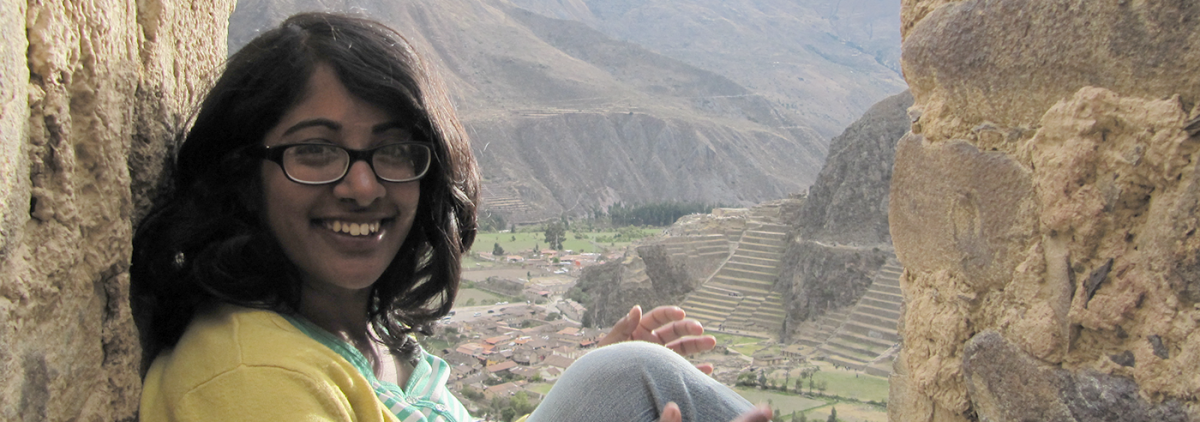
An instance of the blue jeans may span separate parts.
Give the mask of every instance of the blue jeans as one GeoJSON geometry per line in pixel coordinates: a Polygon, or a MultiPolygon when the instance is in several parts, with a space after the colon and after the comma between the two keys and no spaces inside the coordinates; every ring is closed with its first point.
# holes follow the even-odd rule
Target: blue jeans
{"type": "Polygon", "coordinates": [[[592,351],[571,365],[562,375],[538,407],[528,418],[527,422],[622,421],[657,421],[661,411],[668,402],[674,402],[680,407],[683,421],[728,422],[752,408],[752,404],[727,387],[701,372],[685,359],[669,349],[659,345],[645,342],[623,342],[592,351]]]}

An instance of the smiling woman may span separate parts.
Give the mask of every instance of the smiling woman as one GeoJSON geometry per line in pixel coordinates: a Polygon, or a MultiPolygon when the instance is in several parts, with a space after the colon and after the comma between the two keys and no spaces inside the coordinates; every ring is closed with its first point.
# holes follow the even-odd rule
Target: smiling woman
{"type": "MultiPolygon", "coordinates": [[[[144,421],[256,420],[467,421],[472,417],[447,387],[450,368],[445,361],[422,350],[414,338],[449,312],[458,290],[461,257],[474,241],[479,177],[466,137],[440,83],[399,34],[375,22],[330,14],[295,15],[235,53],[204,102],[179,151],[170,192],[137,229],[131,273],[131,299],[146,359],[140,419],[144,421]]],[[[657,420],[698,419],[726,421],[751,408],[748,403],[679,356],[713,348],[714,341],[696,321],[685,320],[682,309],[671,307],[642,312],[636,307],[599,343],[608,345],[574,364],[529,420],[657,420]]],[[[753,410],[742,420],[763,420],[770,414],[753,410]]]]}

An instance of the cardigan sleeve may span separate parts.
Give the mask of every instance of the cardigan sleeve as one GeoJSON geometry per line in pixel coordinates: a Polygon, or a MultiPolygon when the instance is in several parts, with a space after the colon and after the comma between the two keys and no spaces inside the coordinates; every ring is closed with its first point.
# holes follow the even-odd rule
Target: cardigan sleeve
{"type": "MultiPolygon", "coordinates": [[[[332,383],[294,369],[266,366],[247,366],[243,365],[221,374],[183,393],[173,402],[162,403],[164,412],[161,419],[148,415],[143,415],[143,421],[167,421],[180,422],[203,421],[229,422],[246,421],[381,421],[389,419],[383,415],[355,415],[353,410],[357,400],[374,400],[374,397],[357,397],[347,396],[332,383]]],[[[362,406],[368,409],[375,406],[362,406]]]]}

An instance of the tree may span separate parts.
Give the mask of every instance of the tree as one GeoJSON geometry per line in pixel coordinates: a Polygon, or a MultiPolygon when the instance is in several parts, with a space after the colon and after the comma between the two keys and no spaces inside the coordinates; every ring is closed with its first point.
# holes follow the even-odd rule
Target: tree
{"type": "Polygon", "coordinates": [[[497,243],[495,243],[494,246],[492,253],[495,256],[504,256],[505,252],[503,248],[497,243]]]}
{"type": "Polygon", "coordinates": [[[767,384],[767,380],[764,373],[760,370],[758,374],[757,380],[759,388],[760,387],[765,388],[767,384]]]}
{"type": "Polygon", "coordinates": [[[536,406],[532,405],[529,400],[528,395],[525,391],[518,391],[513,397],[511,401],[511,405],[515,415],[525,415],[531,413],[536,406]]]}
{"type": "Polygon", "coordinates": [[[739,375],[737,379],[737,384],[745,386],[751,386],[755,385],[755,375],[751,372],[744,372],[739,375]]]}
{"type": "Polygon", "coordinates": [[[544,234],[545,236],[545,241],[549,244],[548,247],[555,250],[562,250],[563,247],[562,243],[566,236],[566,231],[565,227],[561,221],[558,221],[547,224],[544,234]]]}
{"type": "Polygon", "coordinates": [[[837,416],[836,407],[831,407],[831,412],[829,416],[828,417],[826,422],[836,422],[838,421],[837,416]]]}

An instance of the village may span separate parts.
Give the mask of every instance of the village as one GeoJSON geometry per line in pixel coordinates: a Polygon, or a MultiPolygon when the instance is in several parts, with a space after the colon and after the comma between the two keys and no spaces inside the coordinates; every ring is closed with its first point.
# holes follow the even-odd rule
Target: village
{"type": "MultiPolygon", "coordinates": [[[[620,259],[621,254],[574,254],[570,251],[526,251],[499,256],[487,253],[476,253],[479,262],[464,267],[464,290],[476,290],[511,299],[494,303],[469,299],[465,304],[477,306],[459,306],[443,319],[435,335],[425,340],[427,349],[435,352],[450,364],[452,372],[447,383],[473,414],[495,420],[505,420],[514,412],[518,415],[533,408],[568,366],[594,348],[608,330],[583,327],[581,323],[584,306],[564,296],[585,268],[607,260],[620,259]],[[504,409],[510,409],[505,416],[498,414],[504,409]]],[[[712,363],[715,368],[713,377],[732,387],[742,374],[784,372],[776,375],[784,379],[789,369],[795,369],[789,351],[772,348],[774,352],[740,353],[728,340],[709,353],[688,357],[695,362],[712,363]]]]}

